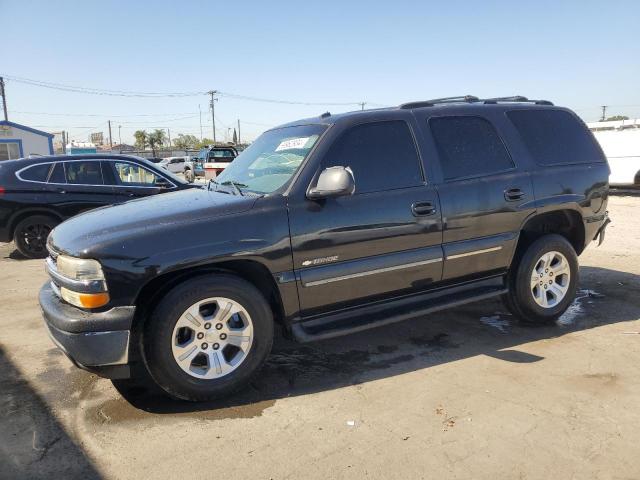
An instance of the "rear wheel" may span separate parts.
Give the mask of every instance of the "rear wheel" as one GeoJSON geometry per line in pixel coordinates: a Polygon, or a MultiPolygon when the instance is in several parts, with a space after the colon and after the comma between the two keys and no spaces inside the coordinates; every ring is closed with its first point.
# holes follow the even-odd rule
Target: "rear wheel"
{"type": "Polygon", "coordinates": [[[193,279],[181,284],[164,297],[145,324],[142,343],[145,364],[155,382],[169,395],[181,399],[193,401],[211,400],[230,394],[248,384],[259,371],[271,349],[273,338],[273,319],[271,309],[261,293],[251,284],[232,275],[221,274],[193,279]]]}
{"type": "Polygon", "coordinates": [[[508,278],[509,292],[503,296],[503,300],[510,312],[526,323],[541,324],[552,323],[564,313],[574,299],[578,282],[578,265],[577,256],[571,244],[562,236],[553,234],[543,236],[529,245],[517,264],[513,266],[508,278]]]}
{"type": "Polygon", "coordinates": [[[188,183],[193,183],[194,181],[194,174],[192,170],[190,169],[186,169],[184,173],[185,178],[188,183]]]}
{"type": "Polygon", "coordinates": [[[51,231],[59,222],[54,218],[44,215],[35,215],[26,218],[19,222],[14,231],[14,242],[19,252],[27,258],[44,258],[48,255],[46,247],[46,241],[48,236],[51,231]]]}

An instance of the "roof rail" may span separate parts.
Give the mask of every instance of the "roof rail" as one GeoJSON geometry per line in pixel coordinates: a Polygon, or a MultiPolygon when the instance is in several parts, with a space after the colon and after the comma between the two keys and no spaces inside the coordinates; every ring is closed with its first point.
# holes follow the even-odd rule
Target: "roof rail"
{"type": "Polygon", "coordinates": [[[433,106],[437,104],[449,103],[462,102],[470,103],[479,101],[478,97],[470,95],[466,95],[462,96],[447,97],[423,101],[410,102],[399,105],[401,109],[410,109],[424,107],[433,106]]]}
{"type": "Polygon", "coordinates": [[[429,100],[412,102],[401,104],[399,108],[404,109],[410,109],[434,106],[438,104],[457,103],[474,103],[495,104],[503,102],[528,103],[532,103],[540,105],[553,105],[552,102],[545,100],[531,100],[526,97],[517,95],[513,96],[482,99],[471,95],[466,95],[464,96],[448,97],[429,100]]]}
{"type": "Polygon", "coordinates": [[[517,95],[516,96],[502,97],[497,97],[493,98],[483,99],[481,101],[486,104],[496,104],[502,102],[532,103],[542,105],[553,105],[553,103],[549,101],[545,100],[531,100],[526,97],[517,95]]]}

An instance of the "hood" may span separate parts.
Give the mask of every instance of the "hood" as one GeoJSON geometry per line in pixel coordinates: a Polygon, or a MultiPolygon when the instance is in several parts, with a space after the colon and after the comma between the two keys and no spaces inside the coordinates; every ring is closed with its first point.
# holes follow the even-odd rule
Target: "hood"
{"type": "Polygon", "coordinates": [[[251,209],[257,198],[253,196],[239,196],[200,189],[189,189],[181,191],[152,196],[118,205],[99,208],[77,216],[62,223],[53,230],[48,239],[49,245],[57,251],[80,257],[89,256],[107,246],[122,246],[140,237],[152,239],[158,235],[175,235],[179,238],[181,226],[190,225],[222,216],[236,214],[251,209]]]}

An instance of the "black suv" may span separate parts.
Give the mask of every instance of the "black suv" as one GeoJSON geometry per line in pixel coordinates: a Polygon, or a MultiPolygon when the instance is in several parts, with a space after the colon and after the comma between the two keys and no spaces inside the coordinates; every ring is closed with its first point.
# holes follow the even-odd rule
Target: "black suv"
{"type": "Polygon", "coordinates": [[[193,187],[186,182],[142,158],[122,155],[75,155],[71,156],[49,156],[0,162],[0,243],[14,240],[19,253],[30,258],[44,258],[47,254],[45,243],[50,230],[65,219],[92,208],[123,202],[134,198],[193,187]]]}
{"type": "Polygon", "coordinates": [[[168,395],[189,400],[204,400],[225,395],[245,385],[256,375],[271,350],[275,323],[300,342],[322,339],[416,317],[452,306],[501,295],[510,311],[526,323],[553,323],[574,299],[579,274],[577,257],[593,239],[602,239],[607,222],[608,164],[593,136],[575,114],[546,101],[529,101],[523,97],[488,99],[461,97],[404,104],[395,108],[355,112],[301,120],[265,132],[204,190],[177,192],[83,214],[55,228],[48,239],[50,281],[40,291],[40,302],[53,339],[77,365],[111,378],[149,375],[168,395]]]}

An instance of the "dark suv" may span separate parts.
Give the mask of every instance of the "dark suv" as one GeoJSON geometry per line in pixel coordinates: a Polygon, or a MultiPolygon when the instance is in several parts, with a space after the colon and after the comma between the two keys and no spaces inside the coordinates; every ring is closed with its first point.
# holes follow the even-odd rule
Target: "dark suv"
{"type": "Polygon", "coordinates": [[[122,155],[76,155],[72,156],[49,156],[0,162],[0,242],[14,241],[19,252],[28,258],[44,258],[47,254],[45,243],[50,230],[64,220],[81,212],[101,206],[119,203],[135,198],[192,187],[184,181],[142,158],[122,155]]]}
{"type": "Polygon", "coordinates": [[[579,274],[577,257],[592,240],[605,235],[609,168],[601,150],[583,122],[569,110],[522,97],[491,99],[463,97],[404,104],[395,108],[355,112],[301,120],[265,132],[203,191],[177,192],[83,214],[55,228],[47,240],[51,257],[46,261],[51,279],[40,291],[40,302],[53,339],[77,365],[111,378],[149,375],[168,395],[189,400],[204,400],[225,395],[245,385],[256,375],[271,349],[275,322],[288,334],[302,342],[345,334],[416,317],[451,306],[501,296],[512,313],[527,323],[553,323],[574,300],[579,274]]]}

